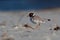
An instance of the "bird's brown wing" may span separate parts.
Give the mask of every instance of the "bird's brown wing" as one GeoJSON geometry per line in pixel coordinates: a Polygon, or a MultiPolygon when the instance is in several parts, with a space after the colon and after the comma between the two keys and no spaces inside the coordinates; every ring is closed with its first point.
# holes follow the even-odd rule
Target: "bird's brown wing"
{"type": "Polygon", "coordinates": [[[38,16],[34,16],[33,19],[34,20],[42,20],[42,18],[38,16]]]}

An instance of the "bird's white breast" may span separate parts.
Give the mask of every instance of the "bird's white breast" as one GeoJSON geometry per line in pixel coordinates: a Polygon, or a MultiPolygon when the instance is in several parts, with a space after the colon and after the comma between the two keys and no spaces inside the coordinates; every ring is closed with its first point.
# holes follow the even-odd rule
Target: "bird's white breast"
{"type": "Polygon", "coordinates": [[[38,24],[39,23],[45,23],[45,21],[39,20],[32,19],[32,21],[38,24]]]}

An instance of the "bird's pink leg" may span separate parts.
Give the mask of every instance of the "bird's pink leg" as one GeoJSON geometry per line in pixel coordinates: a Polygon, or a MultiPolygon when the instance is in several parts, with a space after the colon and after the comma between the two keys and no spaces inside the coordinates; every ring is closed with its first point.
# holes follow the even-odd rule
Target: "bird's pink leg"
{"type": "Polygon", "coordinates": [[[35,29],[40,29],[40,23],[36,25],[35,29]]]}

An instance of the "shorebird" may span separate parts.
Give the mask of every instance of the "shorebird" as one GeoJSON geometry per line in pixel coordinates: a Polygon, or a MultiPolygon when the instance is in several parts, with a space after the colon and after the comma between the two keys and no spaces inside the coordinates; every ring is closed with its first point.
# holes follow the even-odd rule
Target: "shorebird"
{"type": "MultiPolygon", "coordinates": [[[[44,20],[40,17],[34,13],[29,13],[28,17],[29,16],[30,17],[30,21],[33,23],[41,25],[39,24],[41,23],[45,23],[45,20],[44,20]]],[[[50,21],[52,20],[48,19],[46,20],[50,21]]]]}

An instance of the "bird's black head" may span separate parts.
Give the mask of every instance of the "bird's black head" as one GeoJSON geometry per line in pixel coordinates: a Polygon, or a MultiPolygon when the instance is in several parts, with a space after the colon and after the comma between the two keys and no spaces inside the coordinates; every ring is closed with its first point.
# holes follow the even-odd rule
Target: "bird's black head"
{"type": "Polygon", "coordinates": [[[33,15],[35,14],[33,13],[29,13],[29,17],[35,17],[33,15]]]}

